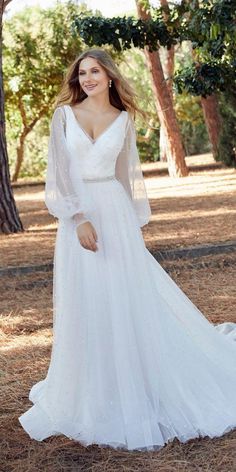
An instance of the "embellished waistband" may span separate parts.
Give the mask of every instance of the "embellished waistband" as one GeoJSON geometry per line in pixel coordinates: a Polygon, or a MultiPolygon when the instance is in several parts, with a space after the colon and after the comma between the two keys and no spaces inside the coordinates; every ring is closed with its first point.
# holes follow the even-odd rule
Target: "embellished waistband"
{"type": "Polygon", "coordinates": [[[83,178],[83,181],[88,182],[102,182],[104,181],[116,179],[116,176],[115,175],[111,175],[111,176],[102,177],[92,178],[83,178]]]}

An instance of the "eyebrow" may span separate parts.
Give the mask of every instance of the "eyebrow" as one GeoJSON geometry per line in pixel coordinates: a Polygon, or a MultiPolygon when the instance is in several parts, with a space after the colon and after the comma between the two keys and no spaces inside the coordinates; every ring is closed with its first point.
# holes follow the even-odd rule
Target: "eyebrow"
{"type": "MultiPolygon", "coordinates": [[[[97,68],[99,68],[99,66],[94,66],[88,69],[89,70],[92,69],[90,70],[97,68]]],[[[79,71],[86,71],[86,69],[80,68],[79,67],[79,71]]]]}

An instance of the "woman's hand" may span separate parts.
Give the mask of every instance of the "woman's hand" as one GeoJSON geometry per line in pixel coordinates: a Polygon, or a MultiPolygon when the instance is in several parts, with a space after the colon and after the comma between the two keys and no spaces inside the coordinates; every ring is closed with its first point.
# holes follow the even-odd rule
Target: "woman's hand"
{"type": "Polygon", "coordinates": [[[96,242],[98,240],[96,231],[92,224],[88,221],[87,221],[77,226],[76,230],[77,234],[77,235],[81,245],[86,249],[96,252],[98,249],[96,242]]]}

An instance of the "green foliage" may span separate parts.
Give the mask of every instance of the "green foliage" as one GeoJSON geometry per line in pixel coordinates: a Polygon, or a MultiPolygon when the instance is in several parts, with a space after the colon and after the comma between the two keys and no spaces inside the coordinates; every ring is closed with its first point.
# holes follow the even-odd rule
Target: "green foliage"
{"type": "Polygon", "coordinates": [[[43,104],[50,106],[62,82],[65,70],[78,53],[82,52],[82,44],[81,40],[77,35],[77,39],[71,37],[70,25],[75,11],[78,11],[77,7],[69,2],[68,4],[58,4],[56,8],[44,9],[28,7],[4,23],[4,45],[3,49],[4,63],[5,91],[7,106],[9,104],[18,106],[19,98],[22,99],[27,111],[28,118],[32,119],[36,111],[41,108],[43,104]]]}
{"type": "Polygon", "coordinates": [[[187,14],[187,24],[186,33],[187,39],[191,41],[194,48],[201,48],[200,54],[203,54],[204,60],[208,54],[210,58],[218,58],[235,57],[235,52],[234,47],[236,39],[235,19],[236,19],[236,0],[202,0],[204,1],[195,0],[190,2],[185,2],[185,14],[187,14]]]}
{"type": "MultiPolygon", "coordinates": [[[[122,60],[119,67],[121,72],[127,79],[134,89],[137,94],[138,98],[138,103],[141,109],[145,110],[148,114],[149,118],[153,122],[153,126],[159,126],[155,105],[153,98],[153,92],[151,87],[150,78],[149,72],[145,62],[145,58],[143,52],[133,47],[132,51],[126,50],[123,55],[122,60]]],[[[138,129],[147,128],[147,123],[142,118],[138,117],[136,121],[138,129]]]]}
{"type": "Polygon", "coordinates": [[[148,115],[148,121],[137,115],[136,122],[136,126],[138,138],[137,142],[140,158],[142,162],[149,161],[155,161],[159,159],[159,126],[150,81],[149,71],[145,65],[145,58],[143,52],[138,49],[134,48],[131,50],[126,50],[123,55],[123,59],[120,65],[120,72],[124,75],[135,90],[138,96],[138,101],[140,108],[146,111],[148,115]],[[147,140],[143,139],[150,125],[152,130],[147,140]]]}
{"type": "Polygon", "coordinates": [[[201,105],[199,97],[189,95],[185,92],[180,95],[176,95],[174,100],[175,104],[175,109],[179,124],[181,132],[183,142],[185,149],[187,155],[199,154],[206,152],[210,152],[210,145],[208,135],[205,124],[201,105]]]}
{"type": "Polygon", "coordinates": [[[146,130],[145,128],[139,128],[139,138],[137,142],[137,145],[140,158],[141,162],[154,162],[159,161],[160,157],[159,142],[159,128],[155,130],[154,129],[147,140],[143,140],[141,139],[145,136],[146,130]]]}
{"type": "MultiPolygon", "coordinates": [[[[86,20],[85,7],[78,7],[68,2],[46,10],[38,8],[27,8],[4,23],[4,68],[8,148],[10,156],[11,170],[15,162],[16,146],[23,127],[19,104],[23,104],[27,126],[31,123],[44,106],[44,114],[27,137],[25,157],[20,177],[44,177],[47,155],[47,143],[48,127],[52,109],[52,103],[60,88],[66,68],[85,47],[81,37],[78,33],[78,23],[73,21],[77,18],[86,20]],[[83,15],[78,16],[82,9],[83,15]]],[[[159,127],[148,70],[146,66],[143,52],[138,49],[130,48],[134,43],[138,45],[140,37],[143,45],[147,38],[149,42],[156,41],[157,48],[162,44],[167,47],[186,35],[186,25],[177,31],[182,21],[180,12],[183,12],[183,5],[171,11],[171,24],[164,25],[159,10],[152,10],[152,21],[142,26],[137,19],[130,20],[129,27],[126,27],[126,17],[119,19],[119,32],[116,28],[118,19],[111,19],[110,38],[119,42],[116,50],[112,43],[107,44],[106,48],[120,66],[122,72],[134,86],[139,96],[140,106],[148,112],[150,121],[149,125],[139,117],[136,122],[138,134],[138,147],[142,161],[154,161],[159,159],[159,127]],[[150,124],[151,130],[148,140],[143,139],[150,124]],[[138,24],[142,29],[135,29],[138,24]],[[119,39],[122,32],[123,40],[119,39]]],[[[175,105],[186,150],[190,154],[207,150],[209,144],[204,126],[204,122],[198,98],[184,93],[175,97],[175,105]]],[[[102,24],[100,14],[93,17],[93,23],[88,32],[88,37],[91,41],[90,46],[96,45],[90,30],[97,34],[96,41],[101,36],[105,42],[107,33],[105,29],[108,20],[104,19],[102,24]]],[[[183,48],[184,61],[190,57],[183,48]]],[[[87,12],[88,16],[86,26],[91,20],[91,12],[87,12]]]]}
{"type": "Polygon", "coordinates": [[[236,67],[236,0],[198,0],[191,1],[183,0],[181,4],[176,6],[171,6],[168,18],[164,23],[162,15],[164,8],[151,9],[152,18],[145,21],[131,17],[113,18],[74,16],[73,29],[80,32],[82,38],[88,46],[109,44],[119,51],[129,49],[133,46],[143,49],[147,45],[152,52],[162,46],[169,48],[174,44],[187,40],[191,42],[198,60],[183,71],[179,70],[175,77],[176,87],[180,93],[185,89],[196,95],[206,96],[218,90],[226,90],[235,79],[236,67]]]}
{"type": "MultiPolygon", "coordinates": [[[[45,172],[47,161],[47,150],[48,140],[47,131],[42,135],[40,130],[41,126],[41,123],[37,123],[37,124],[30,134],[26,137],[24,159],[21,167],[20,174],[20,178],[24,178],[38,180],[43,180],[45,177],[45,172]]],[[[9,158],[10,164],[10,168],[13,169],[15,164],[15,148],[14,141],[11,141],[8,146],[9,158]]]]}
{"type": "Polygon", "coordinates": [[[157,50],[160,45],[170,48],[172,44],[176,44],[176,39],[170,34],[164,21],[160,11],[156,15],[156,20],[152,19],[145,21],[131,17],[121,17],[105,18],[101,16],[93,16],[89,17],[82,14],[74,17],[73,26],[74,33],[79,33],[83,40],[88,46],[92,46],[96,45],[100,47],[109,44],[118,51],[129,49],[132,47],[144,48],[145,45],[149,47],[151,51],[157,50]]]}
{"type": "Polygon", "coordinates": [[[201,95],[205,97],[213,93],[224,91],[236,83],[235,72],[236,74],[236,0],[207,0],[199,1],[196,0],[191,2],[186,2],[186,11],[182,21],[185,28],[185,38],[191,41],[194,52],[195,61],[191,65],[178,71],[175,75],[174,81],[177,90],[181,93],[184,89],[194,95],[201,95]]]}
{"type": "MultiPolygon", "coordinates": [[[[71,25],[75,14],[86,12],[91,15],[91,11],[87,11],[84,5],[78,7],[74,2],[69,1],[65,3],[59,3],[52,8],[44,9],[37,7],[28,7],[4,22],[3,68],[4,78],[6,127],[8,148],[11,175],[13,174],[16,160],[16,151],[21,134],[26,130],[30,131],[25,140],[25,154],[23,163],[21,168],[20,177],[44,177],[47,157],[47,140],[53,102],[61,87],[66,69],[85,48],[81,38],[78,34],[72,34],[71,25]]],[[[121,60],[122,54],[115,52],[106,47],[118,64],[121,60]]]]}
{"type": "Polygon", "coordinates": [[[186,66],[181,69],[181,71],[177,71],[174,76],[174,85],[175,89],[178,93],[182,93],[185,91],[193,95],[206,97],[217,91],[223,91],[227,89],[229,82],[233,83],[235,80],[235,72],[233,67],[219,64],[213,62],[208,64],[206,63],[202,64],[196,63],[190,66],[186,66]]]}
{"type": "MultiPolygon", "coordinates": [[[[159,150],[159,125],[150,80],[149,72],[146,66],[144,53],[138,49],[133,48],[132,51],[126,50],[123,55],[123,59],[120,65],[120,69],[122,73],[129,81],[132,84],[138,95],[138,100],[140,107],[148,113],[149,123],[140,117],[136,118],[136,126],[138,134],[138,146],[140,157],[142,162],[159,160],[160,151],[159,150]],[[147,140],[143,139],[149,126],[151,127],[151,132],[147,140]]],[[[174,104],[185,148],[187,155],[208,152],[210,147],[199,97],[194,97],[186,93],[174,96],[174,104]]],[[[182,54],[186,57],[187,50],[185,49],[176,53],[176,61],[178,65],[181,60],[182,54]]],[[[164,51],[162,47],[160,51],[162,60],[164,60],[164,51]]]]}
{"type": "Polygon", "coordinates": [[[190,155],[201,154],[211,152],[211,147],[209,142],[208,135],[206,129],[205,123],[202,121],[196,125],[195,125],[189,121],[180,122],[180,128],[186,155],[190,155]]]}
{"type": "Polygon", "coordinates": [[[220,100],[220,110],[222,121],[221,132],[219,142],[219,151],[216,159],[224,162],[227,166],[236,167],[236,89],[232,90],[228,91],[221,95],[220,100]]]}
{"type": "MultiPolygon", "coordinates": [[[[52,113],[52,105],[56,95],[59,91],[63,80],[64,74],[68,66],[84,48],[81,38],[72,36],[71,31],[71,24],[74,14],[83,11],[85,7],[78,8],[75,4],[68,2],[46,10],[38,7],[28,7],[5,22],[3,33],[4,42],[3,47],[3,65],[5,100],[5,107],[7,126],[7,139],[12,173],[16,159],[16,149],[22,132],[30,133],[26,141],[26,161],[22,168],[21,176],[26,175],[29,170],[34,167],[33,176],[37,170],[41,172],[45,163],[47,151],[47,143],[39,135],[40,126],[37,126],[37,133],[33,133],[34,127],[39,119],[44,118],[44,123],[49,123],[49,119],[52,113]],[[32,166],[30,163],[29,150],[31,146],[32,166]]],[[[48,125],[44,132],[48,135],[48,125]]]]}

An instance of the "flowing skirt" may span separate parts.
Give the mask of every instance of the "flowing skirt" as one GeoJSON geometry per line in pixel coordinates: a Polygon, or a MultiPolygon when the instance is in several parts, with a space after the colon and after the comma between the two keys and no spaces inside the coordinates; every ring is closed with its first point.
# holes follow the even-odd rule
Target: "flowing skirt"
{"type": "Polygon", "coordinates": [[[146,248],[133,206],[122,185],[117,179],[99,182],[87,182],[94,204],[94,211],[89,216],[98,234],[98,251],[94,253],[82,247],[77,237],[75,223],[71,219],[59,221],[54,256],[53,305],[54,309],[52,354],[47,376],[32,387],[29,398],[35,404],[19,417],[19,421],[31,438],[41,441],[49,436],[63,434],[85,445],[96,444],[103,448],[107,446],[129,450],[158,450],[176,437],[182,442],[199,437],[218,437],[236,427],[236,323],[211,324],[164,270],[146,248]]]}

